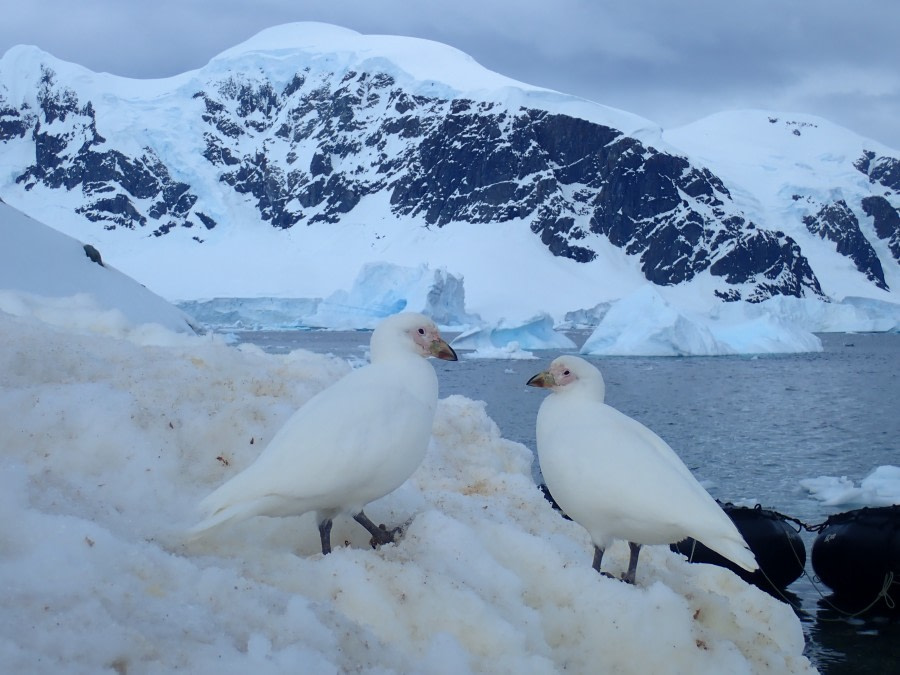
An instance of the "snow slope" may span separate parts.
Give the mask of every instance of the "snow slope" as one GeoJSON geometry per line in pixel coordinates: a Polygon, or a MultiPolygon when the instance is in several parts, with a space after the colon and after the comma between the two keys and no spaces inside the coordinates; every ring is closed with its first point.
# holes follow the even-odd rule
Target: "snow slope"
{"type": "Polygon", "coordinates": [[[14,315],[38,315],[45,321],[66,326],[70,320],[78,320],[81,331],[108,330],[114,325],[125,331],[139,324],[156,324],[173,331],[188,332],[193,331],[191,318],[132,279],[106,264],[98,264],[88,257],[83,244],[26,216],[0,201],[0,309],[14,315]],[[69,310],[75,307],[97,310],[89,322],[80,322],[85,315],[69,310]]]}

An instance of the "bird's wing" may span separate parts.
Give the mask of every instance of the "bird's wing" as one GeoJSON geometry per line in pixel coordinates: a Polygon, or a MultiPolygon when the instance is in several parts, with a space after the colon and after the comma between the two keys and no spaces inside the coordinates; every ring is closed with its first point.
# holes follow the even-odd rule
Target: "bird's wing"
{"type": "Polygon", "coordinates": [[[558,449],[558,461],[564,464],[570,483],[583,486],[575,498],[584,501],[584,508],[599,507],[605,513],[631,516],[637,514],[649,521],[688,526],[718,523],[731,522],[676,454],[661,438],[645,426],[607,405],[595,403],[568,410],[563,420],[556,425],[552,442],[558,449]]]}
{"type": "Polygon", "coordinates": [[[200,505],[205,512],[214,513],[234,503],[258,499],[270,495],[278,495],[294,499],[309,497],[315,499],[343,494],[368,481],[396,447],[398,453],[411,436],[423,437],[426,445],[433,420],[433,411],[410,393],[407,382],[399,383],[381,368],[367,366],[351,373],[311,399],[292,416],[276,434],[255,462],[211,494],[200,505]]]}

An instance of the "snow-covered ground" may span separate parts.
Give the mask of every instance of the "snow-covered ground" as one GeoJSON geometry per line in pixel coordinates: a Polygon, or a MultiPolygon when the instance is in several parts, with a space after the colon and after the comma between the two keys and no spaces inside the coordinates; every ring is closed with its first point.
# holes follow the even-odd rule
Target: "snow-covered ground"
{"type": "MultiPolygon", "coordinates": [[[[531,450],[503,438],[481,402],[455,395],[441,400],[426,461],[405,485],[366,509],[375,521],[407,525],[401,541],[376,551],[367,546],[368,534],[351,521],[337,520],[333,540],[345,543],[323,558],[312,518],[253,519],[190,541],[183,533],[199,517],[194,508],[203,496],[250,463],[296,407],[351,369],[346,361],[305,351],[273,356],[251,346],[231,347],[221,338],[128,321],[123,309],[37,294],[23,283],[4,292],[0,318],[0,503],[4,517],[0,523],[0,662],[3,672],[53,673],[64,672],[369,673],[572,672],[811,673],[800,623],[789,607],[719,567],[691,564],[663,546],[646,549],[635,587],[598,575],[590,566],[592,550],[586,531],[556,514],[531,480],[531,450]]],[[[620,542],[608,551],[609,570],[621,574],[627,563],[627,546],[620,542]]],[[[85,254],[77,244],[59,263],[62,269],[85,254]]],[[[126,284],[116,276],[105,284],[126,284]]]]}

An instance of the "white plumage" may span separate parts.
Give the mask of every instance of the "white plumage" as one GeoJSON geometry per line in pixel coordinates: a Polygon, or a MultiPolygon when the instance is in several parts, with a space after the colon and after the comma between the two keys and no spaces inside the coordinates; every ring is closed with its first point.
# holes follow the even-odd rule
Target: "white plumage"
{"type": "Polygon", "coordinates": [[[671,544],[690,536],[750,572],[758,569],[755,557],[731,520],[693,476],[672,448],[647,427],[604,403],[605,385],[599,369],[580,357],[565,355],[555,359],[547,370],[532,377],[527,384],[552,390],[539,409],[536,428],[538,458],[548,490],[564,512],[588,531],[595,546],[594,567],[599,571],[604,550],[616,538],[631,543],[631,561],[624,579],[633,583],[640,545],[671,544]]]}
{"type": "Polygon", "coordinates": [[[370,364],[351,372],[309,400],[282,427],[252,465],[229,480],[202,501],[200,507],[207,517],[190,531],[195,534],[225,522],[259,515],[290,516],[316,511],[323,553],[329,553],[332,518],[348,513],[371,532],[374,545],[391,542],[395,533],[373,524],[363,513],[365,505],[395,490],[417,469],[424,457],[431,434],[438,397],[438,383],[434,369],[425,359],[430,356],[456,361],[456,354],[441,337],[438,328],[426,315],[405,312],[383,320],[373,332],[370,343],[370,364]]]}

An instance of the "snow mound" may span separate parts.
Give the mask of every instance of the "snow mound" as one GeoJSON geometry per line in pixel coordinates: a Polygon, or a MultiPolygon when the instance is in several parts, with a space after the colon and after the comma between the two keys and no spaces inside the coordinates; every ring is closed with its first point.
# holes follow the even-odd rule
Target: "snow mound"
{"type": "MultiPolygon", "coordinates": [[[[815,672],[804,655],[802,626],[790,608],[720,567],[690,564],[666,547],[647,547],[636,587],[603,577],[590,568],[591,544],[584,530],[555,513],[530,478],[530,449],[502,438],[482,403],[455,395],[440,401],[427,460],[405,485],[367,509],[375,522],[406,523],[406,534],[395,544],[371,550],[366,533],[348,518],[335,521],[334,539],[349,542],[323,558],[313,519],[254,519],[188,544],[181,534],[196,518],[194,508],[203,496],[252,461],[293,410],[350,368],[343,360],[302,351],[273,356],[255,348],[234,349],[217,340],[181,335],[169,345],[149,347],[102,335],[79,335],[1,313],[0,445],[5,451],[0,468],[0,566],[6,607],[15,607],[16,620],[0,622],[0,660],[9,672],[291,672],[528,672],[815,672]]],[[[624,572],[629,552],[623,542],[607,552],[612,572],[624,572]]]]}

